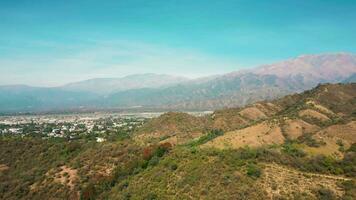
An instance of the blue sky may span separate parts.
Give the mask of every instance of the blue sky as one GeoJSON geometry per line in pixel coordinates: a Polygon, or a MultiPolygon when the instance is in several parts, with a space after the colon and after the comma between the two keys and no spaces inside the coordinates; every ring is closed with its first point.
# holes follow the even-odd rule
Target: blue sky
{"type": "Polygon", "coordinates": [[[335,52],[356,52],[356,0],[178,0],[72,0],[51,1],[45,0],[0,0],[0,85],[9,84],[26,84],[38,86],[55,86],[74,81],[98,77],[119,77],[136,73],[161,73],[195,77],[234,71],[294,57],[304,54],[315,54],[335,52]]]}

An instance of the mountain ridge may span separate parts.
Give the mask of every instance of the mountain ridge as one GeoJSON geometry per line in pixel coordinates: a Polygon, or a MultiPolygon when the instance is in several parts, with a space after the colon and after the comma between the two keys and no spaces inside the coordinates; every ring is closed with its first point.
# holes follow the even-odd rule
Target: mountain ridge
{"type": "MultiPolygon", "coordinates": [[[[163,115],[150,121],[137,131],[138,136],[137,139],[143,143],[150,141],[156,142],[162,140],[161,142],[169,141],[174,144],[181,144],[193,139],[200,137],[210,130],[220,130],[227,133],[238,130],[244,130],[249,127],[253,127],[257,126],[254,131],[260,132],[265,129],[279,126],[279,136],[286,139],[291,138],[295,139],[301,135],[301,131],[306,131],[306,133],[320,131],[335,124],[346,124],[355,120],[356,109],[356,83],[349,83],[347,84],[321,84],[314,88],[303,92],[285,96],[279,99],[268,101],[260,101],[243,107],[227,108],[215,111],[210,115],[199,117],[195,117],[184,113],[174,112],[170,112],[163,115]],[[305,128],[296,131],[294,126],[301,127],[305,128]]],[[[248,135],[255,134],[250,131],[248,135]]],[[[356,126],[352,126],[356,132],[356,126]]],[[[274,143],[271,139],[269,144],[274,143]]]]}
{"type": "Polygon", "coordinates": [[[12,108],[5,108],[14,112],[21,111],[25,107],[32,108],[27,111],[53,110],[52,102],[57,102],[56,107],[61,106],[58,101],[59,96],[50,94],[46,96],[45,92],[49,91],[64,94],[74,99],[62,105],[63,109],[83,107],[89,109],[95,108],[114,109],[118,108],[123,109],[130,107],[137,107],[170,110],[209,110],[246,105],[257,101],[274,99],[285,95],[310,89],[321,83],[354,82],[354,77],[356,73],[356,55],[345,53],[338,53],[334,54],[327,54],[307,55],[254,68],[220,75],[191,79],[167,75],[145,74],[132,75],[117,79],[108,84],[106,80],[112,81],[114,79],[93,79],[56,88],[48,88],[17,86],[0,86],[0,98],[7,99],[13,95],[18,98],[11,101],[12,108]],[[28,104],[17,109],[16,102],[22,100],[28,104]],[[41,95],[31,94],[31,90],[42,91],[41,95]],[[98,89],[93,92],[93,88],[104,88],[98,89]],[[104,81],[101,85],[97,81],[104,81]],[[15,92],[10,93],[13,87],[15,92]],[[27,94],[21,96],[21,93],[27,94]]]}
{"type": "Polygon", "coordinates": [[[97,93],[101,95],[107,95],[115,92],[124,91],[132,89],[150,88],[154,88],[167,87],[176,84],[184,82],[189,80],[188,78],[177,76],[162,74],[146,73],[144,74],[134,74],[118,78],[98,78],[90,79],[78,82],[70,83],[60,87],[65,90],[72,91],[83,91],[88,92],[97,93]]]}

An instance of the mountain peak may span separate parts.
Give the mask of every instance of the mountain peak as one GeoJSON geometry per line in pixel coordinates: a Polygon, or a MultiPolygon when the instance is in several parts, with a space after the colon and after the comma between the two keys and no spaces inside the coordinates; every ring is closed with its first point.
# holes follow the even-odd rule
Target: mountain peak
{"type": "Polygon", "coordinates": [[[318,79],[329,80],[333,82],[341,79],[346,78],[351,74],[356,73],[356,55],[347,53],[330,53],[326,54],[303,55],[296,58],[271,64],[261,66],[255,70],[252,70],[253,73],[265,75],[270,74],[285,78],[292,76],[302,76],[310,78],[314,78],[318,79]]]}

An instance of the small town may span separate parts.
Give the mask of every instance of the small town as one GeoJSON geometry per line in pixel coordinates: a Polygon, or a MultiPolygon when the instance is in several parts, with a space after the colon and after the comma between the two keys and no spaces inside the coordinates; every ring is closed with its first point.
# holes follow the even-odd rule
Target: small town
{"type": "Polygon", "coordinates": [[[0,136],[18,136],[23,137],[27,136],[34,137],[40,137],[44,139],[55,138],[65,138],[71,140],[85,138],[95,140],[98,142],[103,142],[118,135],[127,134],[142,126],[148,119],[160,115],[160,113],[150,113],[128,114],[118,114],[97,113],[93,114],[51,115],[20,116],[6,116],[0,117],[0,136]]]}

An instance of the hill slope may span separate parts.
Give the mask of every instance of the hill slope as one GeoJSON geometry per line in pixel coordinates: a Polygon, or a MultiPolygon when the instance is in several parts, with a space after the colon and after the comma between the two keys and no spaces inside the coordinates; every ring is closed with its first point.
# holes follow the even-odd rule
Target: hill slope
{"type": "Polygon", "coordinates": [[[324,199],[356,199],[356,193],[356,118],[356,83],[352,84],[324,84],[303,93],[291,95],[272,101],[259,102],[243,107],[219,110],[208,116],[196,117],[183,113],[170,112],[151,120],[135,132],[117,140],[100,143],[83,138],[78,140],[48,139],[16,136],[10,137],[0,136],[0,199],[171,199],[324,199]]]}
{"type": "MultiPolygon", "coordinates": [[[[247,146],[260,146],[274,144],[282,144],[287,140],[300,138],[308,134],[316,134],[322,132],[335,124],[340,124],[339,130],[345,126],[350,130],[356,133],[356,128],[354,131],[353,121],[355,120],[356,106],[356,83],[351,84],[328,84],[320,85],[312,90],[297,94],[287,96],[283,98],[272,101],[259,102],[245,107],[226,109],[216,111],[211,115],[203,117],[194,117],[187,114],[173,113],[166,114],[145,124],[145,126],[139,130],[138,135],[144,135],[144,138],[162,138],[166,140],[171,137],[179,137],[183,135],[190,134],[190,138],[202,135],[210,130],[221,130],[227,133],[218,137],[206,144],[206,146],[224,148],[237,148],[247,146]]],[[[343,141],[348,146],[352,144],[354,140],[346,141],[349,136],[340,139],[340,133],[334,133],[339,135],[337,139],[334,138],[334,144],[339,139],[343,141]]],[[[342,153],[336,149],[335,153],[342,153]]],[[[181,141],[177,143],[185,142],[181,141]]]]}

